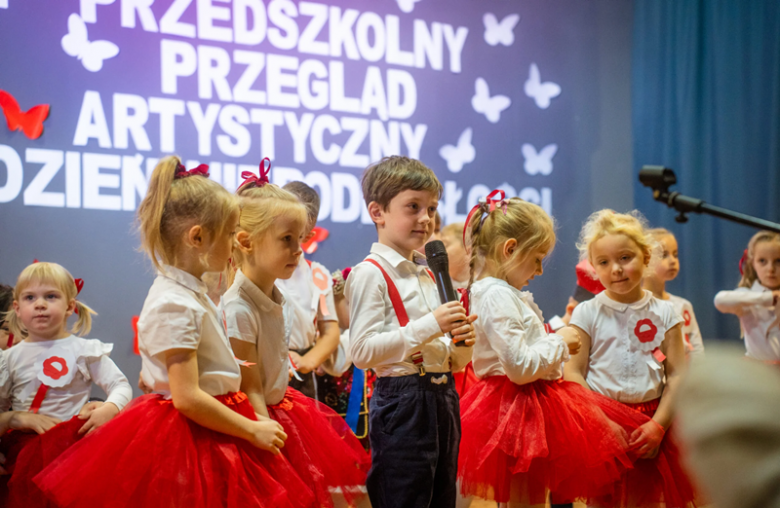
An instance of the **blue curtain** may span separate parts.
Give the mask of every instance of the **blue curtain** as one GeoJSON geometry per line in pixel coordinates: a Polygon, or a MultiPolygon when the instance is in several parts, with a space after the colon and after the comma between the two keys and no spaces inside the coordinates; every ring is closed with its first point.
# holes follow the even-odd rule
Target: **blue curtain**
{"type": "MultiPolygon", "coordinates": [[[[632,118],[634,142],[634,173],[647,163],[674,168],[679,183],[674,189],[710,203],[774,221],[780,221],[780,2],[775,0],[635,0],[634,35],[632,63],[632,118]]],[[[717,290],[735,288],[739,280],[738,261],[754,229],[702,215],[691,215],[688,224],[676,224],[674,211],[652,200],[651,192],[636,181],[635,186],[635,203],[653,225],[670,228],[678,239],[681,255],[681,274],[669,287],[670,291],[692,300],[704,338],[739,338],[739,327],[736,317],[720,315],[711,303],[717,290]]]]}

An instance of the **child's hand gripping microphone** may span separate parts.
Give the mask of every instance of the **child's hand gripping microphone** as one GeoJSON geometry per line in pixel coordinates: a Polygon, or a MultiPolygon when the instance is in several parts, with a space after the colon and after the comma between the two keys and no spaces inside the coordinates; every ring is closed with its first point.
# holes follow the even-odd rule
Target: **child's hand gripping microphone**
{"type": "MultiPolygon", "coordinates": [[[[459,301],[459,297],[453,288],[448,266],[448,257],[444,243],[438,240],[434,240],[425,245],[425,250],[428,266],[434,277],[434,280],[437,286],[441,302],[443,304],[454,301],[459,301]]],[[[466,347],[464,339],[459,341],[454,341],[455,346],[462,347],[466,347]]],[[[451,339],[452,334],[448,334],[451,339]]]]}

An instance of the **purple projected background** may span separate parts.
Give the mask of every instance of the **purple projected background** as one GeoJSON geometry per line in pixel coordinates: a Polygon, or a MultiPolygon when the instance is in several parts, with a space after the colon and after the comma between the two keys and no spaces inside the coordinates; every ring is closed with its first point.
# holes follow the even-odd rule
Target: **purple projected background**
{"type": "Polygon", "coordinates": [[[139,312],[154,273],[137,249],[138,241],[133,229],[134,211],[146,191],[146,178],[161,155],[179,153],[191,168],[199,161],[210,165],[212,178],[234,191],[241,171],[254,170],[263,156],[273,159],[272,182],[302,179],[319,190],[323,201],[319,224],[331,234],[312,257],[334,270],[355,264],[367,254],[376,234],[365,213],[359,183],[363,168],[383,156],[398,153],[419,158],[436,171],[446,190],[439,207],[445,222],[462,221],[477,199],[497,187],[541,205],[559,222],[559,244],[542,278],[530,286],[548,317],[561,312],[574,284],[575,242],[580,225],[590,212],[602,206],[631,207],[631,188],[622,175],[630,172],[630,137],[628,92],[630,3],[611,1],[406,0],[306,2],[246,0],[68,0],[56,1],[0,0],[0,88],[14,96],[24,112],[38,103],[52,105],[41,138],[33,140],[0,124],[0,281],[10,284],[33,258],[59,262],[87,282],[81,298],[99,312],[91,336],[116,344],[114,359],[133,380],[141,363],[132,353],[131,317],[139,312]]]}

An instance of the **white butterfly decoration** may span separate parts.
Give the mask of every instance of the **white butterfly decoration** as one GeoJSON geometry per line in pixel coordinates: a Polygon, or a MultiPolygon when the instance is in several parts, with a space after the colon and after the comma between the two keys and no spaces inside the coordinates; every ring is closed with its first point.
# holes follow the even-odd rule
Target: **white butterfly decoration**
{"type": "Polygon", "coordinates": [[[396,0],[397,3],[401,11],[405,13],[411,13],[414,9],[415,3],[422,1],[420,0],[396,0]]]}
{"type": "Polygon", "coordinates": [[[526,174],[533,175],[539,174],[544,175],[550,175],[553,170],[553,166],[552,159],[558,151],[558,144],[549,144],[537,152],[533,145],[527,143],[522,145],[522,153],[525,159],[524,167],[526,174]]]}
{"type": "Polygon", "coordinates": [[[541,82],[540,74],[538,66],[533,62],[530,67],[530,73],[529,78],[525,83],[524,90],[526,95],[534,99],[538,107],[542,109],[547,109],[550,105],[551,99],[557,97],[561,92],[561,88],[558,84],[551,82],[541,82]]]}
{"type": "Polygon", "coordinates": [[[508,96],[500,95],[490,96],[488,84],[484,79],[480,77],[475,81],[475,94],[472,98],[472,106],[476,112],[484,114],[490,123],[497,123],[500,119],[500,113],[511,105],[511,100],[508,96]]]}
{"type": "Polygon", "coordinates": [[[463,131],[458,140],[457,146],[447,144],[440,148],[439,155],[447,161],[447,166],[450,171],[455,173],[460,172],[465,164],[473,162],[476,154],[475,147],[471,144],[472,136],[472,129],[468,128],[463,131]]]}
{"type": "Polygon", "coordinates": [[[68,17],[68,25],[69,33],[62,38],[61,43],[64,51],[70,56],[77,57],[88,71],[97,72],[102,69],[104,60],[115,57],[119,52],[119,47],[115,44],[105,40],[101,40],[90,42],[88,38],[87,26],[81,17],[77,14],[73,13],[68,17]]]}
{"type": "Polygon", "coordinates": [[[513,31],[520,19],[520,14],[511,14],[507,16],[499,23],[494,13],[487,13],[483,16],[483,20],[485,27],[484,38],[487,44],[491,46],[495,46],[500,43],[505,46],[509,46],[513,44],[514,40],[514,35],[513,31]]]}

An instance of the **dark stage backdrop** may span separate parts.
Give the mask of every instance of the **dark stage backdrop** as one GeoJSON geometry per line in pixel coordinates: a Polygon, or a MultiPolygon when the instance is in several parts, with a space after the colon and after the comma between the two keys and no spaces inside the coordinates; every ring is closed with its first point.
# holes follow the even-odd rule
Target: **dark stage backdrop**
{"type": "Polygon", "coordinates": [[[421,159],[434,170],[446,188],[439,208],[446,223],[463,220],[472,204],[495,187],[539,204],[558,220],[559,243],[542,276],[530,286],[548,317],[561,312],[574,285],[575,241],[582,222],[597,207],[632,208],[630,70],[632,2],[619,1],[394,0],[293,2],[288,0],[0,0],[0,84],[7,116],[15,100],[23,112],[43,103],[52,108],[37,139],[35,110],[8,126],[0,125],[0,280],[12,284],[20,271],[34,259],[59,262],[87,283],[80,297],[99,312],[91,336],[116,344],[114,360],[134,380],[141,362],[132,352],[131,317],[138,314],[154,274],[138,248],[133,217],[156,161],[165,154],[178,153],[188,164],[209,163],[212,178],[234,191],[242,171],[255,170],[262,157],[272,158],[274,183],[303,179],[322,194],[320,222],[331,234],[312,257],[332,269],[357,264],[367,253],[376,233],[366,217],[359,181],[363,168],[385,155],[402,154],[421,159]]]}
{"type": "MultiPolygon", "coordinates": [[[[713,204],[774,221],[780,221],[780,3],[774,0],[739,1],[735,0],[636,0],[635,7],[633,66],[633,107],[634,159],[636,171],[644,164],[661,164],[675,169],[679,183],[674,189],[713,204]]],[[[653,201],[651,192],[637,183],[635,191],[636,206],[655,224],[667,227],[676,233],[681,253],[682,274],[670,286],[671,291],[683,295],[693,303],[704,337],[738,339],[740,335],[738,318],[718,313],[713,304],[714,295],[721,289],[733,289],[739,281],[738,262],[754,229],[707,216],[692,216],[687,224],[674,223],[675,212],[653,201]]]]}

